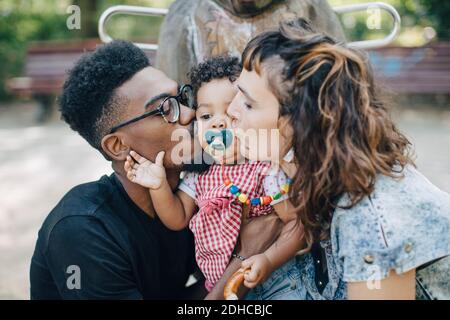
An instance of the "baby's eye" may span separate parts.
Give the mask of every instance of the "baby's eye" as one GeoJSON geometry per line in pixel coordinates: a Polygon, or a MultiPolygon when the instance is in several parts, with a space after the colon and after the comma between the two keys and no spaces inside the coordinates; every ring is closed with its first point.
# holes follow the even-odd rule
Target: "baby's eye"
{"type": "Polygon", "coordinates": [[[252,106],[250,104],[246,103],[244,103],[245,107],[248,109],[252,109],[252,106]]]}
{"type": "Polygon", "coordinates": [[[200,117],[201,120],[207,120],[211,118],[211,115],[209,114],[202,114],[200,117]]]}

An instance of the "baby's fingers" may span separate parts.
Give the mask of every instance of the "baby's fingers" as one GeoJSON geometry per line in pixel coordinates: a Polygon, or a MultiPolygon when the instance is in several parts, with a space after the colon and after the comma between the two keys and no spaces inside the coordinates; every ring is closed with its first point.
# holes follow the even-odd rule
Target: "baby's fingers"
{"type": "Polygon", "coordinates": [[[246,287],[251,289],[255,287],[260,281],[260,270],[254,266],[250,270],[244,273],[244,284],[246,287]]]}
{"type": "Polygon", "coordinates": [[[124,164],[124,168],[127,173],[129,171],[133,168],[134,162],[129,155],[128,157],[127,155],[127,158],[124,164]]]}
{"type": "Polygon", "coordinates": [[[250,289],[252,289],[256,287],[258,283],[259,282],[252,282],[245,280],[244,281],[244,286],[250,289]]]}
{"type": "Polygon", "coordinates": [[[248,271],[244,273],[244,280],[248,282],[254,282],[258,280],[258,271],[253,268],[248,271]]]}
{"type": "Polygon", "coordinates": [[[158,153],[155,160],[155,164],[159,166],[159,167],[163,167],[163,161],[165,154],[165,153],[166,152],[162,151],[158,153]]]}
{"type": "Polygon", "coordinates": [[[251,270],[244,273],[244,286],[251,289],[255,287],[258,283],[258,275],[256,271],[255,270],[251,270]]]}
{"type": "Polygon", "coordinates": [[[127,172],[127,177],[130,181],[134,182],[135,178],[136,178],[135,173],[131,170],[127,172]]]}
{"type": "Polygon", "coordinates": [[[132,151],[134,150],[130,151],[130,156],[134,159],[140,164],[141,164],[148,160],[147,159],[143,157],[134,151],[132,151]]]}
{"type": "Polygon", "coordinates": [[[254,256],[250,256],[252,257],[245,259],[246,260],[242,261],[241,266],[242,269],[250,269],[254,263],[255,261],[254,256]]]}

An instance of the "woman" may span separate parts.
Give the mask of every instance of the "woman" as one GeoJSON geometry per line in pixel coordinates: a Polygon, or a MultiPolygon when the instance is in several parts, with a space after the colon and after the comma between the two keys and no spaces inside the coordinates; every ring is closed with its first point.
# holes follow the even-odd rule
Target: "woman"
{"type": "Polygon", "coordinates": [[[291,188],[290,195],[298,213],[299,220],[304,226],[309,253],[298,258],[301,274],[297,288],[305,299],[377,299],[450,298],[450,196],[437,188],[416,170],[409,155],[409,142],[396,128],[379,98],[369,66],[363,55],[322,34],[314,32],[304,20],[281,24],[279,30],[260,34],[247,45],[242,58],[244,69],[236,83],[239,90],[228,111],[236,128],[246,129],[254,118],[264,119],[263,113],[279,115],[272,120],[258,126],[270,129],[279,128],[288,145],[293,148],[296,171],[291,188]]]}

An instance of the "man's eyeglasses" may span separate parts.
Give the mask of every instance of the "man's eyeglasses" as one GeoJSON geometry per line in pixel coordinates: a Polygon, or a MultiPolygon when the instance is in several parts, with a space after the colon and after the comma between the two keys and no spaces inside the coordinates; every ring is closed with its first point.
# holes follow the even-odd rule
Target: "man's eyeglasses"
{"type": "MultiPolygon", "coordinates": [[[[192,109],[195,109],[194,95],[192,86],[188,85],[183,85],[179,90],[178,94],[175,96],[169,96],[164,98],[159,107],[151,111],[145,113],[137,117],[122,123],[115,126],[110,130],[110,134],[115,132],[119,129],[123,127],[136,122],[145,118],[155,115],[161,115],[166,122],[171,123],[175,123],[179,120],[180,112],[180,103],[192,109]]],[[[153,99],[151,99],[146,103],[145,108],[146,108],[150,105],[153,99]]]]}

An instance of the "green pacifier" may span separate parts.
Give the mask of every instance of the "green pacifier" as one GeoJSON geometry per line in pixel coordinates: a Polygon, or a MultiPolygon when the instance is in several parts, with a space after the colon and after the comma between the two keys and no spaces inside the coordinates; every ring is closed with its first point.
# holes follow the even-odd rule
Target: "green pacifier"
{"type": "Polygon", "coordinates": [[[212,130],[208,130],[205,134],[205,140],[213,149],[222,151],[231,146],[233,139],[233,135],[232,131],[227,129],[224,129],[220,131],[212,130]]]}

